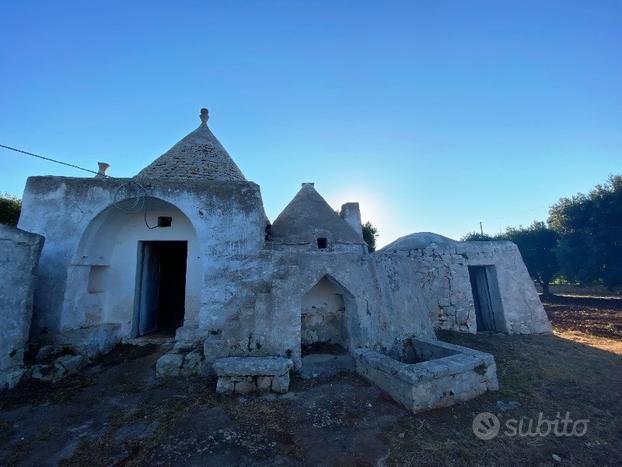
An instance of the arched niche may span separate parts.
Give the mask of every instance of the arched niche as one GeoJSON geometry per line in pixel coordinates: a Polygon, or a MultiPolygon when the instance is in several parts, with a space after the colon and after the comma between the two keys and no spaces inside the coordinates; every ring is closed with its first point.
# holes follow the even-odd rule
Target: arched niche
{"type": "MultiPolygon", "coordinates": [[[[175,251],[182,251],[185,256],[185,283],[178,286],[186,288],[182,295],[184,311],[183,324],[196,323],[201,299],[202,273],[200,249],[196,231],[189,218],[175,205],[156,197],[145,197],[141,199],[128,199],[109,206],[92,219],[83,234],[71,263],[61,323],[62,330],[108,323],[120,324],[124,336],[134,336],[141,333],[138,328],[139,311],[137,307],[145,296],[144,283],[150,276],[144,273],[145,249],[166,251],[161,256],[175,257],[175,251]]],[[[150,254],[152,268],[158,267],[153,260],[154,254],[150,254]]],[[[177,264],[182,264],[183,260],[177,260],[177,264]]]]}
{"type": "Polygon", "coordinates": [[[301,298],[301,351],[303,355],[311,353],[332,353],[347,352],[352,348],[353,336],[357,331],[358,322],[357,315],[356,301],[352,293],[333,277],[325,273],[301,298]]]}

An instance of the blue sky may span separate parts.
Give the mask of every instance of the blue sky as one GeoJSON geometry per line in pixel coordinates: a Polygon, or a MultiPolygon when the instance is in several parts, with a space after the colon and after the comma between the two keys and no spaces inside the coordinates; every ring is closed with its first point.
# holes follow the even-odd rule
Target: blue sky
{"type": "MultiPolygon", "coordinates": [[[[305,181],[314,181],[318,190],[335,208],[345,201],[361,201],[364,217],[379,226],[382,245],[413,231],[434,231],[454,238],[477,229],[481,220],[487,233],[545,218],[549,207],[560,197],[587,190],[622,169],[622,2],[616,1],[386,1],[68,2],[4,2],[0,10],[0,142],[95,169],[97,160],[109,161],[113,176],[132,176],[197,126],[200,106],[210,108],[210,126],[249,179],[260,184],[268,216],[272,221],[305,181]]],[[[80,172],[0,150],[0,191],[21,195],[27,175],[83,176],[80,172]]]]}

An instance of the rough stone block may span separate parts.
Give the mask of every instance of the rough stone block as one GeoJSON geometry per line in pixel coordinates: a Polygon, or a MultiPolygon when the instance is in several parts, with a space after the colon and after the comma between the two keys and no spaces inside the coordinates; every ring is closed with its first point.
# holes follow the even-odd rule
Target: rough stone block
{"type": "Polygon", "coordinates": [[[61,366],[64,370],[67,375],[75,374],[87,364],[87,360],[84,356],[80,355],[64,355],[55,360],[54,367],[61,366]]]}
{"type": "Polygon", "coordinates": [[[54,366],[48,365],[39,364],[31,366],[31,377],[38,380],[50,382],[54,379],[54,366]]]}
{"type": "Polygon", "coordinates": [[[36,356],[36,360],[39,361],[45,360],[58,351],[58,349],[52,345],[44,345],[38,351],[36,356]]]}
{"type": "Polygon", "coordinates": [[[188,353],[184,356],[183,364],[181,370],[181,375],[201,375],[206,373],[204,366],[204,361],[203,356],[201,352],[195,350],[188,353]]]}
{"type": "Polygon", "coordinates": [[[252,376],[281,375],[292,368],[293,363],[290,359],[282,357],[224,357],[216,360],[213,366],[218,376],[234,376],[239,375],[252,376]]]}
{"type": "Polygon", "coordinates": [[[217,381],[217,384],[216,391],[220,393],[233,393],[235,388],[235,383],[231,378],[225,377],[219,377],[217,381]]]}
{"type": "Polygon", "coordinates": [[[288,391],[290,378],[289,377],[289,371],[283,375],[273,377],[271,388],[272,392],[279,393],[285,393],[288,391]]]}
{"type": "Polygon", "coordinates": [[[261,376],[257,378],[257,389],[260,391],[270,391],[271,389],[273,377],[267,376],[261,376]]]}
{"type": "Polygon", "coordinates": [[[172,353],[167,353],[158,359],[156,366],[156,376],[161,377],[171,377],[180,375],[182,364],[183,366],[184,357],[182,354],[172,353]]]}
{"type": "Polygon", "coordinates": [[[289,371],[294,363],[289,359],[281,357],[228,357],[215,360],[213,366],[218,376],[217,391],[222,392],[232,392],[229,388],[229,382],[233,382],[235,386],[233,391],[237,393],[245,393],[253,391],[272,391],[280,393],[287,392],[289,385],[289,371]]]}

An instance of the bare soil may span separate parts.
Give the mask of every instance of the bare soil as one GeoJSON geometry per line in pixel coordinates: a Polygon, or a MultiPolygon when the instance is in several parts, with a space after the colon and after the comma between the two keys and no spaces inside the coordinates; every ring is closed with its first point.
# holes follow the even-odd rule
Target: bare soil
{"type": "Polygon", "coordinates": [[[622,299],[613,297],[575,296],[561,295],[544,299],[545,309],[553,325],[555,334],[564,338],[589,345],[604,350],[622,355],[622,299]]]}
{"type": "Polygon", "coordinates": [[[0,396],[0,465],[322,465],[556,465],[620,465],[622,461],[622,354],[596,348],[595,344],[620,341],[617,303],[546,303],[556,334],[545,336],[472,335],[442,332],[439,338],[495,354],[501,390],[452,407],[414,416],[355,374],[343,373],[329,378],[307,380],[294,376],[289,394],[237,397],[216,395],[214,379],[196,378],[157,380],[154,375],[155,360],[166,350],[157,346],[120,346],[79,374],[53,385],[30,382],[0,396]],[[504,423],[511,419],[537,420],[539,414],[550,420],[569,412],[571,419],[589,419],[587,434],[581,437],[555,436],[509,436],[503,433],[488,442],[475,437],[472,430],[473,418],[481,412],[492,412],[504,423]],[[589,345],[567,337],[577,334],[588,341],[589,345]]]}

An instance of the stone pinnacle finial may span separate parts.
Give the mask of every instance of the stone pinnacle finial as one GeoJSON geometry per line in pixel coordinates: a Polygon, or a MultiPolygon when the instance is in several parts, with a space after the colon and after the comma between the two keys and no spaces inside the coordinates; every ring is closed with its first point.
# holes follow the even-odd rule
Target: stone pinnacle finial
{"type": "Polygon", "coordinates": [[[209,118],[209,113],[208,109],[204,108],[203,107],[200,111],[200,117],[202,126],[203,125],[207,125],[207,122],[209,118]]]}

